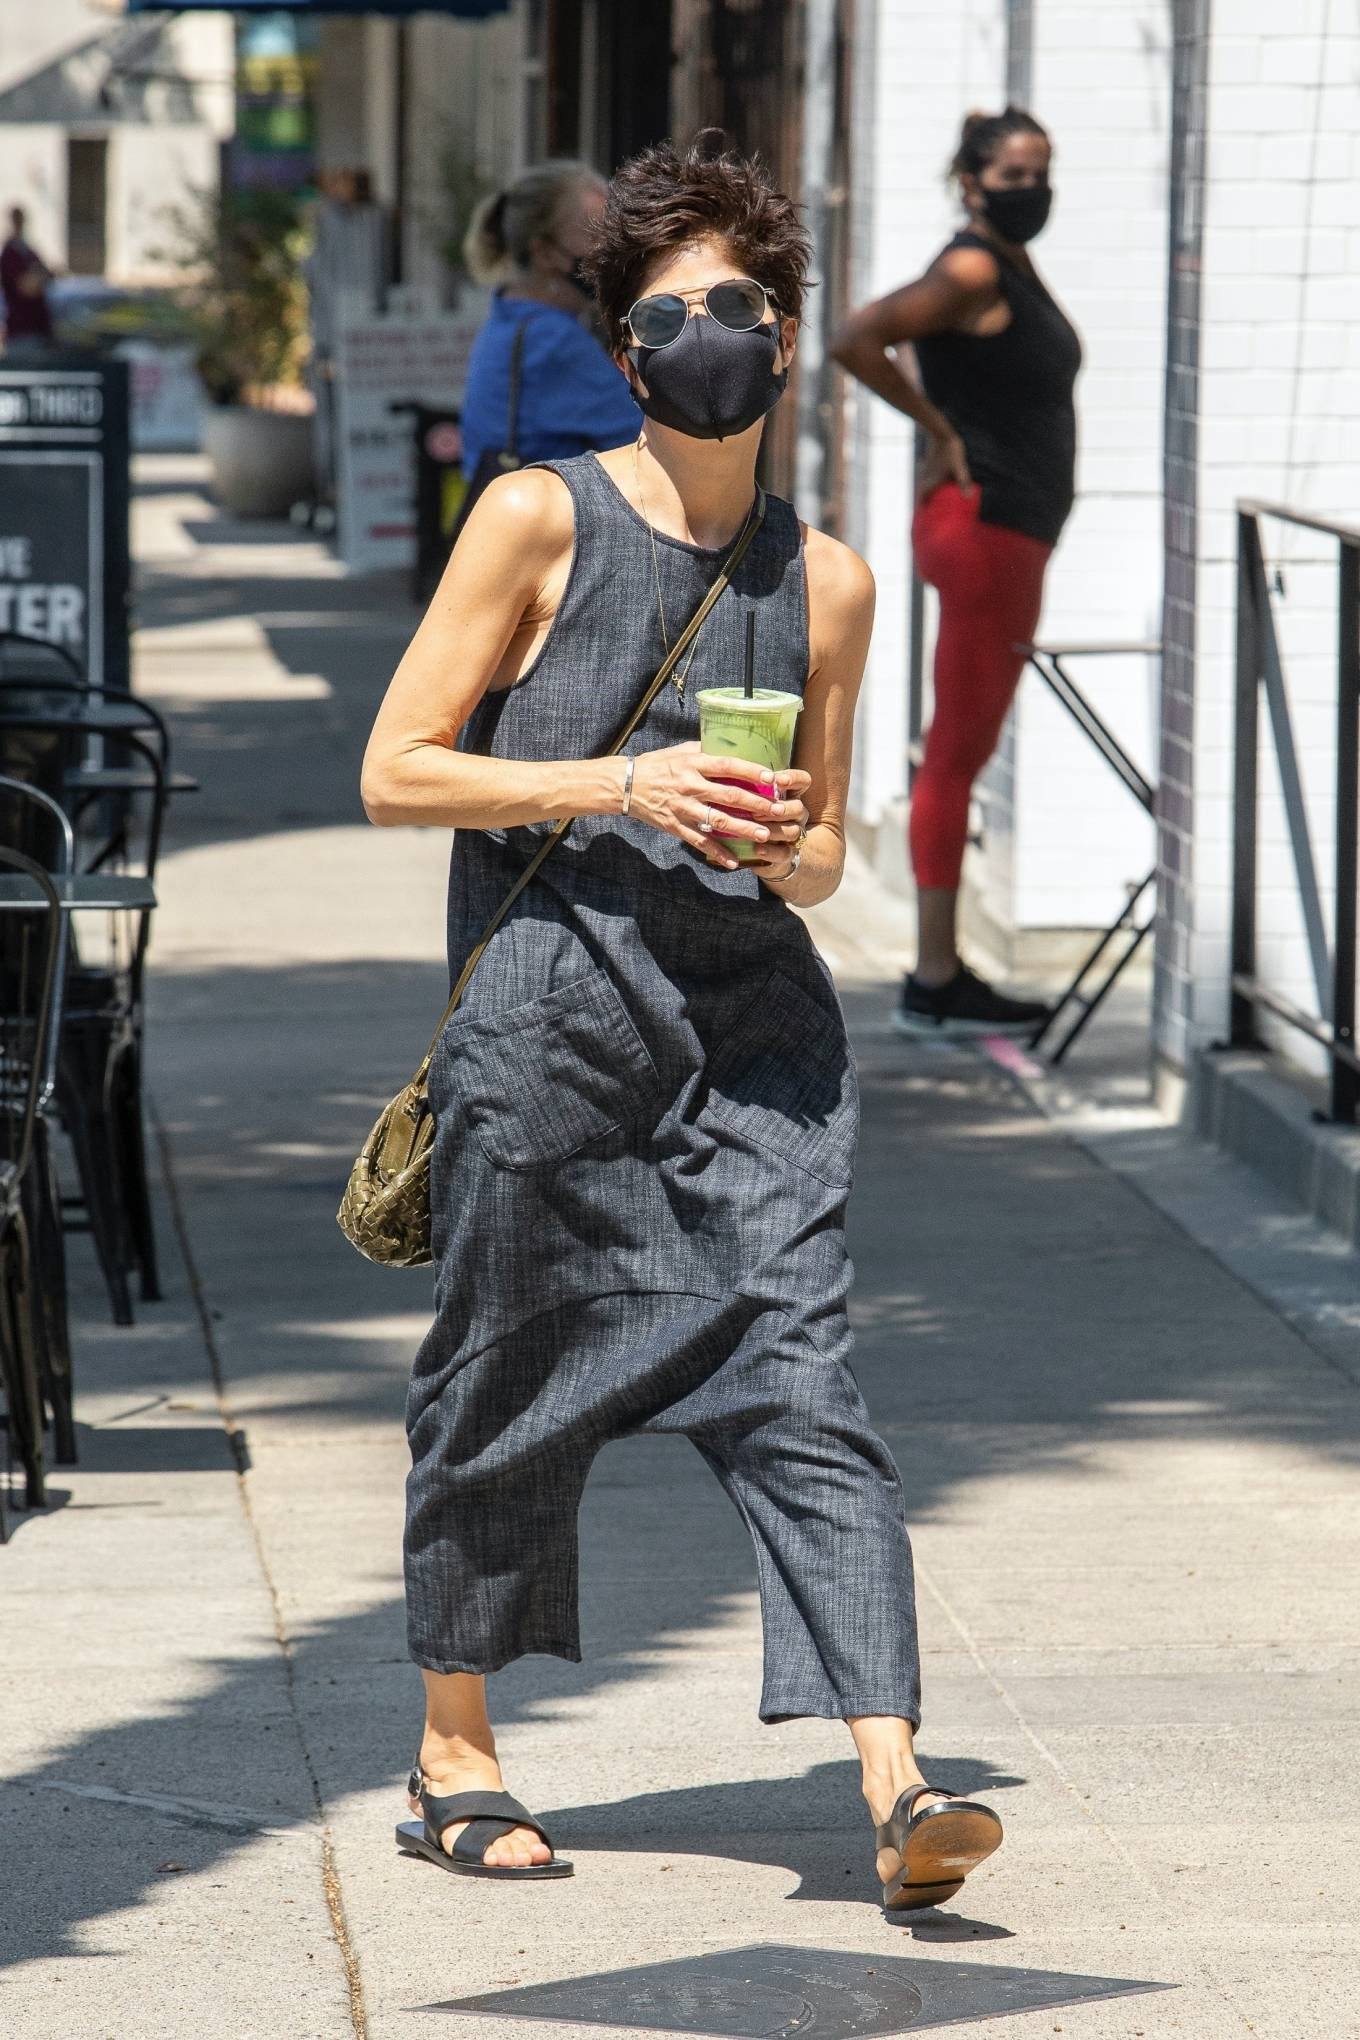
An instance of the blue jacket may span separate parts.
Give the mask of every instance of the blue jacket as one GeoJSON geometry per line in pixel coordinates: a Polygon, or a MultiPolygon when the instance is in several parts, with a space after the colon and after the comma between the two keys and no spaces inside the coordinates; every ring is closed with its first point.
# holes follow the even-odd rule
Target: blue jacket
{"type": "Polygon", "coordinates": [[[511,348],[516,328],[525,325],[516,451],[526,460],[560,459],[623,445],[637,437],[643,418],[624,377],[599,343],[571,314],[546,304],[508,297],[499,290],[472,349],[462,410],[463,464],[470,478],[483,451],[503,449],[506,443],[511,348]]]}

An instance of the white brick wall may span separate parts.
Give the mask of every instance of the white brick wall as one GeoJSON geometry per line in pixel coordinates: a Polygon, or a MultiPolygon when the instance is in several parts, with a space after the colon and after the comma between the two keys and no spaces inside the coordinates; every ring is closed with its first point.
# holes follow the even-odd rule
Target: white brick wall
{"type": "MultiPolygon", "coordinates": [[[[1360,298],[1354,230],[1356,177],[1360,167],[1360,21],[1353,8],[1314,0],[1282,11],[1269,0],[1233,0],[1230,34],[1211,34],[1208,56],[1208,175],[1204,220],[1193,743],[1193,889],[1182,929],[1190,995],[1181,1026],[1170,1000],[1158,1012],[1159,1043],[1174,1060],[1222,1033],[1226,1020],[1230,858],[1235,499],[1253,495],[1353,520],[1360,497],[1360,352],[1354,345],[1360,298]]],[[[1285,579],[1275,607],[1309,822],[1329,924],[1330,884],[1336,636],[1334,547],[1318,534],[1267,525],[1267,551],[1285,579]]],[[[1302,925],[1271,737],[1263,716],[1258,895],[1259,975],[1313,1011],[1317,1002],[1302,925]]],[[[1300,1037],[1288,1034],[1280,1046],[1308,1062],[1300,1037]]]]}
{"type": "MultiPolygon", "coordinates": [[[[858,10],[853,72],[855,149],[853,167],[851,294],[857,304],[917,275],[952,232],[957,210],[943,180],[963,114],[971,105],[999,103],[1005,66],[1003,0],[962,0],[943,10],[935,0],[883,0],[858,10]]],[[[912,429],[907,420],[864,392],[850,392],[847,539],[867,557],[878,582],[877,621],[858,722],[852,809],[874,823],[905,788],[906,757],[912,429]]]]}
{"type": "MultiPolygon", "coordinates": [[[[1057,201],[1051,226],[1034,248],[1036,262],[1082,334],[1086,362],[1079,386],[1078,501],[1049,573],[1041,635],[1050,640],[1145,640],[1159,635],[1161,587],[1160,451],[1165,315],[1166,172],[1169,78],[1164,7],[1149,0],[1108,9],[1085,0],[1033,0],[1032,108],[1054,136],[1057,201]]],[[[981,874],[992,917],[1016,928],[1093,925],[1111,917],[1128,882],[1142,877],[1152,860],[1152,830],[1146,818],[1036,678],[1022,682],[1013,735],[1013,780],[990,775],[986,803],[988,833],[1013,832],[1009,899],[989,869],[981,874]],[[1014,812],[1003,812],[1013,786],[1014,812]]],[[[1156,711],[1156,663],[1145,659],[1093,659],[1072,661],[1071,676],[1144,769],[1152,771],[1156,711]]]]}
{"type": "MultiPolygon", "coordinates": [[[[1118,7],[1034,0],[1034,106],[1056,136],[1059,203],[1036,257],[1082,331],[1088,360],[1081,384],[1081,500],[1051,573],[1043,629],[1050,638],[1156,638],[1160,604],[1160,427],[1163,367],[1167,70],[1163,8],[1153,0],[1118,7]]],[[[1003,102],[1006,54],[1004,8],[985,0],[943,10],[918,0],[883,0],[862,14],[856,49],[856,134],[853,289],[859,301],[917,273],[961,217],[941,178],[965,110],[1003,102]]],[[[1109,918],[1125,884],[1151,863],[1151,832],[1140,812],[1031,675],[1023,684],[1015,734],[983,788],[987,853],[970,867],[993,919],[1004,926],[1083,925],[1109,918]]],[[[854,807],[873,822],[904,788],[911,429],[872,398],[852,397],[851,537],[867,554],[879,580],[879,615],[860,724],[854,807]]],[[[1145,660],[1074,664],[1073,675],[1144,766],[1154,750],[1155,674],[1145,660]]]]}
{"type": "MultiPolygon", "coordinates": [[[[1158,0],[1033,0],[1032,105],[1056,136],[1059,207],[1036,256],[1084,335],[1079,503],[1051,573],[1043,633],[1053,637],[1170,637],[1164,679],[1138,661],[1074,667],[1074,676],[1161,787],[1162,925],[1157,953],[1156,1042],[1173,1063],[1224,1030],[1227,1000],[1236,498],[1255,494],[1353,520],[1360,493],[1360,14],[1343,0],[1235,0],[1203,11],[1181,0],[1173,13],[1192,30],[1207,20],[1202,248],[1195,254],[1193,207],[1178,260],[1185,314],[1169,394],[1165,377],[1171,12],[1158,0]]],[[[1000,101],[1005,62],[1004,8],[979,0],[947,10],[917,0],[885,0],[861,11],[857,49],[853,285],[860,300],[917,271],[952,222],[938,174],[962,110],[1000,101]]],[[[1144,822],[1032,680],[1026,679],[1008,752],[986,785],[987,855],[973,862],[994,917],[1018,927],[1102,919],[1147,860],[1144,822]]],[[[880,617],[863,704],[854,807],[875,821],[903,786],[910,432],[872,399],[852,397],[851,532],[880,579],[880,617]]],[[[1328,916],[1335,634],[1333,548],[1315,536],[1273,528],[1266,538],[1286,584],[1276,603],[1309,818],[1328,916]]],[[[1262,749],[1260,971],[1303,1004],[1316,1003],[1268,733],[1262,749]]]]}

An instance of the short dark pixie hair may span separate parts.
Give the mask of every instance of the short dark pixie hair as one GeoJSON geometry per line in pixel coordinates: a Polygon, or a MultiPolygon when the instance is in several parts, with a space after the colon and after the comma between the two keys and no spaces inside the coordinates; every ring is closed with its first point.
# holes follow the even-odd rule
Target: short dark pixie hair
{"type": "Polygon", "coordinates": [[[596,291],[611,350],[626,345],[625,318],[659,259],[702,238],[717,237],[728,245],[740,270],[766,286],[781,315],[800,318],[812,246],[793,200],[776,188],[760,158],[743,156],[731,148],[721,130],[706,129],[683,152],[670,140],[649,148],[623,164],[611,181],[585,270],[596,291]]]}

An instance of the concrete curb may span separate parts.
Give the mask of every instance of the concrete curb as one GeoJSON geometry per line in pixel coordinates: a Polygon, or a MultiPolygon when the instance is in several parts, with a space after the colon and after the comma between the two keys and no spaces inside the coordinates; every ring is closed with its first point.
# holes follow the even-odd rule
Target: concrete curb
{"type": "Polygon", "coordinates": [[[1192,1068],[1188,1114],[1197,1135],[1258,1170],[1277,1188],[1356,1248],[1360,1248],[1360,1132],[1319,1121],[1308,1097],[1301,1089],[1277,1075],[1266,1057],[1252,1051],[1200,1051],[1192,1068]]]}

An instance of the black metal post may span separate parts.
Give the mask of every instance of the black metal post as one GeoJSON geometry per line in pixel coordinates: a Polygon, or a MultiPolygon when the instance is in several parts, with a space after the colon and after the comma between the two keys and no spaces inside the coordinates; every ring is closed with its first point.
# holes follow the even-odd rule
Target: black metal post
{"type": "Polygon", "coordinates": [[[1035,646],[1030,649],[1029,663],[1045,682],[1049,689],[1148,814],[1154,814],[1156,805],[1155,790],[1093,708],[1072,682],[1061,662],[1061,654],[1035,646]]]}
{"type": "MultiPolygon", "coordinates": [[[[1342,538],[1339,550],[1339,602],[1334,972],[1332,1024],[1336,1044],[1355,1050],[1357,983],[1357,888],[1360,883],[1360,853],[1356,836],[1360,825],[1360,543],[1342,538]]],[[[1360,1074],[1339,1056],[1333,1058],[1331,1070],[1331,1114],[1334,1120],[1355,1125],[1360,1104],[1360,1074]]]]}
{"type": "Polygon", "coordinates": [[[1256,1039],[1253,999],[1238,988],[1238,979],[1254,980],[1256,968],[1256,919],[1259,687],[1262,668],[1261,621],[1256,609],[1258,588],[1265,586],[1258,521],[1252,513],[1239,510],[1237,554],[1236,676],[1234,724],[1234,783],[1231,948],[1232,988],[1229,1037],[1232,1047],[1252,1046],[1256,1039]]]}

